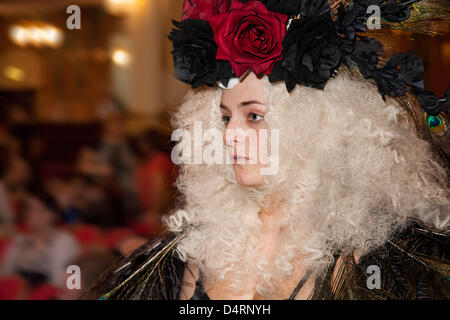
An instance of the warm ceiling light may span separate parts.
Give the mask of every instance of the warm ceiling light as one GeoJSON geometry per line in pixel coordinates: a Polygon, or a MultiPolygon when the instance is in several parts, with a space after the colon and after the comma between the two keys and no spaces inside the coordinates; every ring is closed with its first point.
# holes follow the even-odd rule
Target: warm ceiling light
{"type": "Polygon", "coordinates": [[[17,82],[22,82],[25,78],[25,72],[22,70],[18,68],[11,66],[7,66],[4,71],[4,76],[8,79],[17,82]]]}
{"type": "Polygon", "coordinates": [[[9,35],[12,41],[16,44],[20,46],[24,46],[28,44],[29,34],[27,33],[29,33],[28,29],[22,26],[17,25],[13,25],[9,30],[9,35]]]}
{"type": "Polygon", "coordinates": [[[30,43],[37,47],[40,47],[42,44],[43,46],[43,41],[45,37],[45,31],[40,27],[36,26],[32,26],[30,27],[29,28],[29,39],[30,43]]]}
{"type": "Polygon", "coordinates": [[[12,41],[16,44],[20,46],[32,45],[36,47],[46,46],[56,48],[62,44],[64,36],[63,32],[59,29],[51,25],[46,24],[42,23],[28,23],[25,25],[13,25],[9,30],[9,35],[12,41]]]}
{"type": "Polygon", "coordinates": [[[105,5],[108,11],[112,14],[128,14],[132,12],[136,7],[138,0],[105,0],[105,5]]]}
{"type": "Polygon", "coordinates": [[[121,49],[118,49],[113,52],[112,59],[115,64],[122,66],[126,66],[130,64],[131,60],[130,54],[127,52],[121,49]]]}
{"type": "Polygon", "coordinates": [[[46,45],[54,48],[59,47],[62,43],[63,39],[63,35],[62,31],[55,27],[51,26],[47,26],[42,29],[43,30],[42,35],[42,42],[46,45]]]}

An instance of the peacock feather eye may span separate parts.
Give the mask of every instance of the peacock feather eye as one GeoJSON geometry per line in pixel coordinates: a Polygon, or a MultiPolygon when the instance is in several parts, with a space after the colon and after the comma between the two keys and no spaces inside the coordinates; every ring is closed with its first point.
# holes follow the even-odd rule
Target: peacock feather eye
{"type": "Polygon", "coordinates": [[[439,135],[445,133],[447,129],[447,125],[445,120],[442,116],[438,115],[432,115],[425,113],[425,118],[429,128],[433,132],[439,135]]]}

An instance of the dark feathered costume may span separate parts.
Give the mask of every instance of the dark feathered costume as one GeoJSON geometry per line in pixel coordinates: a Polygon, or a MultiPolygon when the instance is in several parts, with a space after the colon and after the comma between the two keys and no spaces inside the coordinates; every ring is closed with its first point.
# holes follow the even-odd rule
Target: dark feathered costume
{"type": "MultiPolygon", "coordinates": [[[[416,220],[410,220],[405,228],[399,231],[381,247],[361,257],[357,264],[352,256],[336,253],[335,260],[316,280],[316,284],[311,299],[400,299],[450,299],[450,229],[439,231],[425,226],[416,220]],[[367,280],[370,275],[366,272],[371,265],[379,266],[381,273],[381,289],[368,289],[367,280]],[[336,276],[331,284],[331,276],[334,271],[336,276]],[[339,256],[341,261],[337,263],[339,256]]],[[[178,299],[186,264],[180,260],[174,249],[184,233],[166,235],[158,240],[151,241],[137,250],[129,257],[120,261],[106,272],[88,292],[85,298],[94,299],[146,299],[167,300],[178,299]]]]}
{"type": "Polygon", "coordinates": [[[395,236],[381,247],[361,257],[357,264],[352,255],[342,256],[342,263],[337,268],[336,277],[331,288],[330,279],[334,268],[330,266],[323,276],[318,279],[312,299],[391,299],[395,300],[436,299],[450,299],[450,230],[439,231],[427,227],[415,220],[410,220],[404,230],[397,232],[395,236]],[[381,273],[381,289],[368,289],[367,281],[370,276],[367,272],[369,266],[379,266],[381,273]]]}

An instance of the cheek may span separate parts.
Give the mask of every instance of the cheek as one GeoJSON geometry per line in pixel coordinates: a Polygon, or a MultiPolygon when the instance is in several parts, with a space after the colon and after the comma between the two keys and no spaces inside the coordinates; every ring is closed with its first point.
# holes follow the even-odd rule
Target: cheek
{"type": "Polygon", "coordinates": [[[257,138],[258,148],[265,147],[267,144],[267,134],[263,131],[265,130],[258,130],[257,133],[257,138]]]}
{"type": "Polygon", "coordinates": [[[258,158],[258,162],[259,164],[264,163],[267,161],[267,152],[269,147],[268,144],[267,130],[258,130],[257,140],[258,158]]]}

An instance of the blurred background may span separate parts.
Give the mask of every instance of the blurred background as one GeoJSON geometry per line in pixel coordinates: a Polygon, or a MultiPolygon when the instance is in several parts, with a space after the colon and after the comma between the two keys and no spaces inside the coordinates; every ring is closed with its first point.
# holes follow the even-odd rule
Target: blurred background
{"type": "MultiPolygon", "coordinates": [[[[183,0],[0,0],[0,299],[75,299],[118,257],[124,256],[164,230],[159,219],[177,205],[176,191],[173,186],[178,170],[170,160],[171,147],[169,118],[189,88],[174,78],[170,43],[167,38],[171,25],[171,19],[180,19],[183,0]],[[69,290],[66,285],[68,265],[78,265],[81,270],[81,290],[69,290]],[[76,11],[68,11],[70,4],[80,7],[80,28],[70,29],[66,22],[74,24],[76,11]]],[[[425,86],[441,96],[450,83],[450,32],[433,37],[394,30],[388,33],[372,33],[384,44],[388,55],[412,49],[423,60],[425,67],[425,86]]]]}

